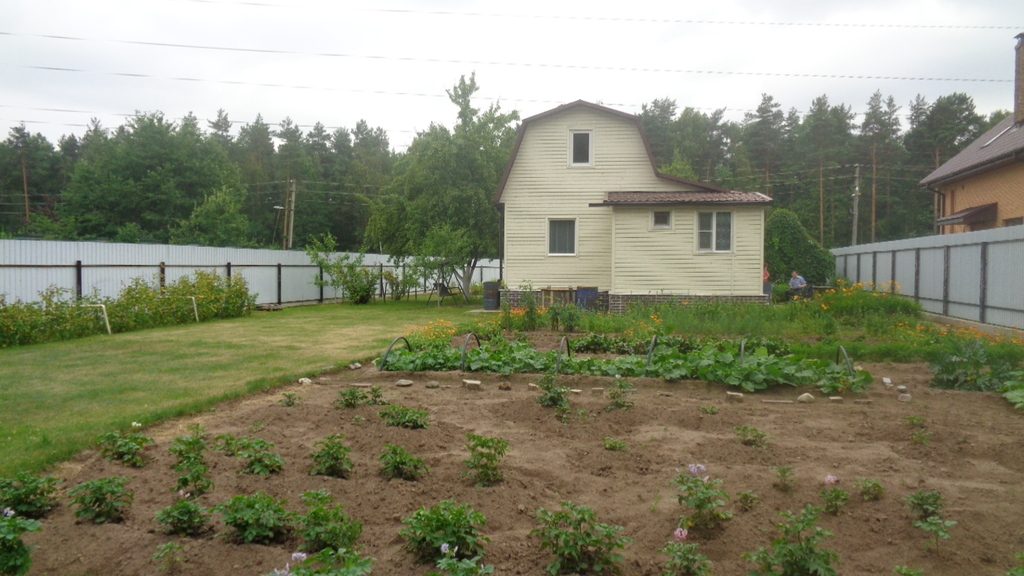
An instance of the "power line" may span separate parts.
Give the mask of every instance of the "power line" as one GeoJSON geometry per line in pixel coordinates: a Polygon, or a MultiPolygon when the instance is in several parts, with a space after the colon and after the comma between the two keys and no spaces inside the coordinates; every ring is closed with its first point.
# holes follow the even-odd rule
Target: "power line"
{"type": "MultiPolygon", "coordinates": [[[[567,70],[594,70],[599,71],[686,74],[726,76],[777,77],[824,79],[922,81],[994,83],[1012,82],[1012,79],[954,78],[904,76],[887,76],[811,73],[793,73],[750,71],[733,71],[669,68],[630,67],[540,62],[519,62],[430,58],[320,52],[305,52],[274,49],[250,48],[126,40],[93,39],[73,36],[34,34],[22,34],[0,31],[0,35],[87,42],[107,42],[121,44],[183,49],[264,54],[293,55],[384,61],[441,64],[454,64],[476,66],[501,66],[567,70]]],[[[132,77],[157,78],[161,77],[139,73],[99,72],[70,68],[23,65],[12,65],[24,68],[70,72],[84,72],[132,77]]],[[[185,77],[168,77],[164,79],[194,82],[211,82],[250,85],[235,81],[208,80],[185,77]]],[[[308,86],[293,86],[257,83],[252,85],[266,87],[286,87],[306,89],[324,89],[308,86]]]]}

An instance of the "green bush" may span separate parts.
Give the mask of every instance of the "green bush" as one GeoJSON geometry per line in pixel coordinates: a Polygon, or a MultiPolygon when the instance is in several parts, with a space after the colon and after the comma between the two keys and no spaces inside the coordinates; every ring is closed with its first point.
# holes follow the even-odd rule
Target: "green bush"
{"type": "Polygon", "coordinates": [[[172,505],[157,512],[155,517],[157,522],[167,527],[168,533],[189,536],[193,536],[199,534],[207,528],[208,511],[192,500],[182,498],[172,505]]]}
{"type": "Polygon", "coordinates": [[[633,541],[619,535],[624,528],[596,522],[596,516],[591,508],[576,505],[571,502],[563,502],[562,507],[563,511],[555,513],[543,509],[537,510],[537,519],[541,526],[529,533],[540,537],[542,541],[541,547],[548,549],[555,554],[556,560],[546,568],[551,575],[596,572],[601,573],[605,572],[618,573],[619,569],[618,564],[623,563],[623,557],[614,551],[622,549],[633,541]]]}
{"type": "Polygon", "coordinates": [[[70,490],[68,495],[72,497],[72,504],[79,506],[75,513],[76,518],[89,520],[96,524],[111,523],[119,522],[123,519],[124,509],[131,505],[133,498],[133,493],[126,491],[125,487],[131,480],[124,477],[110,477],[85,482],[70,490]]]}
{"type": "Polygon", "coordinates": [[[348,455],[352,450],[343,444],[344,435],[330,435],[313,445],[322,448],[311,455],[314,464],[310,471],[310,475],[321,475],[344,479],[350,474],[354,467],[353,463],[348,455]]]}
{"type": "Polygon", "coordinates": [[[497,438],[490,438],[468,434],[468,447],[471,455],[469,459],[463,462],[471,471],[462,474],[474,478],[478,487],[492,486],[502,481],[503,477],[498,467],[499,462],[507,454],[509,447],[508,442],[497,438]]]}
{"type": "Polygon", "coordinates": [[[798,517],[790,511],[780,512],[786,521],[776,526],[782,535],[767,548],[763,547],[755,552],[742,555],[746,560],[758,566],[750,576],[787,576],[794,575],[835,576],[836,570],[831,565],[838,562],[838,554],[828,550],[819,550],[818,547],[825,539],[834,536],[831,532],[816,526],[820,510],[808,504],[798,517]]]}
{"type": "Polygon", "coordinates": [[[283,500],[277,500],[261,491],[251,496],[240,495],[215,507],[213,511],[222,515],[225,524],[235,529],[237,538],[244,543],[256,543],[265,544],[285,536],[289,531],[293,515],[287,512],[283,506],[288,503],[283,500]]]}
{"type": "Polygon", "coordinates": [[[429,473],[429,469],[422,459],[416,458],[399,446],[389,444],[385,446],[385,452],[379,457],[382,464],[381,474],[392,480],[396,478],[415,482],[423,473],[429,473]]]}
{"type": "Polygon", "coordinates": [[[16,473],[15,478],[0,478],[0,509],[8,508],[18,515],[33,519],[38,519],[43,517],[56,506],[57,502],[55,496],[59,480],[51,475],[40,477],[24,472],[16,473]]]}
{"type": "Polygon", "coordinates": [[[426,411],[394,405],[385,408],[379,412],[379,416],[384,420],[386,425],[410,429],[424,429],[428,427],[429,423],[429,413],[426,411]]]}
{"type": "Polygon", "coordinates": [[[145,461],[140,454],[145,446],[155,441],[139,433],[123,435],[119,432],[111,432],[100,436],[98,440],[102,450],[102,454],[111,460],[122,461],[125,465],[138,468],[145,466],[145,461]]]}
{"type": "Polygon", "coordinates": [[[13,515],[13,511],[3,510],[0,514],[0,575],[7,576],[20,576],[27,573],[31,565],[30,553],[34,548],[25,545],[21,538],[24,533],[40,531],[41,523],[36,520],[28,519],[13,515]]]}
{"type": "Polygon", "coordinates": [[[325,549],[353,549],[363,530],[363,524],[357,520],[353,520],[343,513],[342,505],[331,507],[335,499],[325,490],[305,492],[301,498],[308,512],[296,520],[296,526],[303,540],[300,549],[313,552],[318,552],[325,549]]]}
{"type": "Polygon", "coordinates": [[[795,213],[786,209],[774,209],[765,224],[765,260],[773,283],[788,283],[792,271],[797,270],[810,285],[824,285],[827,279],[835,276],[835,256],[812,238],[800,222],[795,213]]]}
{"type": "Polygon", "coordinates": [[[469,558],[483,554],[483,545],[490,540],[479,534],[479,529],[486,525],[485,517],[468,505],[460,505],[453,501],[447,500],[439,503],[429,509],[421,508],[401,522],[407,526],[398,533],[407,540],[407,550],[423,562],[437,561],[442,558],[441,546],[446,544],[457,558],[469,558]]]}

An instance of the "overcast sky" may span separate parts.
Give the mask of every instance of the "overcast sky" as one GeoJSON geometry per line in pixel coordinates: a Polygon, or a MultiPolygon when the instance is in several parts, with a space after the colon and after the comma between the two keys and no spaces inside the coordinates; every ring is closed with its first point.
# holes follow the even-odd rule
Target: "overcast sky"
{"type": "Polygon", "coordinates": [[[634,113],[655,98],[672,98],[680,105],[707,110],[726,107],[728,119],[739,120],[760,102],[762,92],[770,94],[786,108],[804,109],[821,94],[860,113],[874,90],[894,96],[905,112],[916,93],[932,99],[960,91],[972,95],[980,113],[1012,108],[1015,36],[1024,30],[1024,0],[942,0],[772,1],[762,0],[586,2],[537,1],[489,2],[467,0],[354,2],[307,0],[3,0],[0,4],[0,125],[5,131],[21,122],[55,142],[63,133],[81,134],[92,116],[111,129],[135,111],[159,111],[174,119],[191,112],[206,123],[223,107],[237,128],[260,114],[274,126],[287,116],[301,126],[353,127],[360,118],[387,130],[394,148],[401,150],[432,122],[453,125],[456,110],[444,94],[461,76],[476,71],[481,107],[495,100],[525,117],[580,98],[634,113]]]}

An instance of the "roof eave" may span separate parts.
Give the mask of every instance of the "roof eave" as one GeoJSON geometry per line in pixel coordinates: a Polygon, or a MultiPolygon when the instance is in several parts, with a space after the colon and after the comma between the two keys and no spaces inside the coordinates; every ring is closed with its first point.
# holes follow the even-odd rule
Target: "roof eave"
{"type": "Polygon", "coordinates": [[[942,186],[982,173],[998,169],[1019,162],[1024,162],[1024,150],[1017,150],[1010,153],[989,160],[983,163],[968,167],[956,172],[933,179],[926,178],[919,182],[919,186],[927,188],[942,186]]]}

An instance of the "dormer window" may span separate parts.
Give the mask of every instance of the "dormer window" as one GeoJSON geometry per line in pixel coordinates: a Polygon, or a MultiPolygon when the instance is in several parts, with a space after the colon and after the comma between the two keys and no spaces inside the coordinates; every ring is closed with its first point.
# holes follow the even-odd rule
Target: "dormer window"
{"type": "Polygon", "coordinates": [[[570,131],[570,166],[593,166],[593,152],[592,131],[587,130],[585,131],[570,131]]]}

